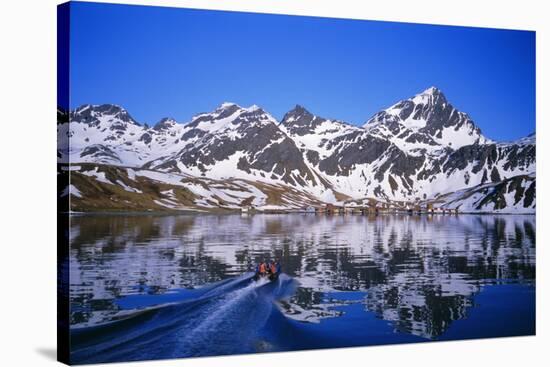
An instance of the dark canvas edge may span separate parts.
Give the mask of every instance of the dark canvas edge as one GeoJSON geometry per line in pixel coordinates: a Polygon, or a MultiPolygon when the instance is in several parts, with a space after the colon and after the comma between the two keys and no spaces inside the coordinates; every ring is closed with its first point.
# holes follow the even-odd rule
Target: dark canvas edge
{"type": "MultiPolygon", "coordinates": [[[[61,170],[58,163],[57,168],[57,284],[57,360],[66,364],[70,364],[70,349],[69,310],[70,306],[69,299],[69,236],[68,232],[69,224],[69,195],[60,196],[68,186],[69,174],[60,174],[61,170]]],[[[57,125],[69,121],[70,73],[69,67],[70,51],[70,2],[57,5],[57,125]]],[[[57,151],[68,151],[68,140],[64,142],[58,139],[57,144],[57,151]]]]}

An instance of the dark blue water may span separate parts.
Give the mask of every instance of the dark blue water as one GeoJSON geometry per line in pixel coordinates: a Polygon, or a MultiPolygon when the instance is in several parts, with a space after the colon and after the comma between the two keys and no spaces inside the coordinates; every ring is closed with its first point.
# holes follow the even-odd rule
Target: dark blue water
{"type": "Polygon", "coordinates": [[[311,215],[251,216],[206,216],[86,216],[73,218],[71,226],[71,287],[72,363],[85,363],[249,353],[523,335],[535,334],[535,216],[364,217],[360,216],[322,217],[311,215]],[[280,258],[285,272],[276,282],[254,282],[248,270],[261,258],[280,258]]]}

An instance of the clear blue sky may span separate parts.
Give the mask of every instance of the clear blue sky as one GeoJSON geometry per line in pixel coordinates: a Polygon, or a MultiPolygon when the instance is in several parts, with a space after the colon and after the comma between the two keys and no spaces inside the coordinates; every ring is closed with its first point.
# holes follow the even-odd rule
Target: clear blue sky
{"type": "Polygon", "coordinates": [[[210,111],[226,100],[246,106],[256,103],[279,119],[296,104],[301,104],[317,115],[361,124],[378,111],[433,85],[441,89],[454,106],[470,115],[488,137],[499,140],[515,139],[535,131],[535,33],[532,32],[289,16],[88,3],[76,3],[71,7],[71,108],[84,104],[114,103],[123,106],[140,122],[154,123],[167,115],[185,123],[197,112],[210,111]]]}

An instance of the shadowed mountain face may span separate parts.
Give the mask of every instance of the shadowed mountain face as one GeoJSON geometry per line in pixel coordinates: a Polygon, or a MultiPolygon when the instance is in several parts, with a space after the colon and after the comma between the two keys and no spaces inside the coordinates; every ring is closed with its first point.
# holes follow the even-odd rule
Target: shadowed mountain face
{"type": "Polygon", "coordinates": [[[146,167],[172,172],[184,172],[197,175],[217,178],[226,177],[238,177],[238,172],[251,176],[259,175],[260,177],[299,187],[306,186],[306,182],[317,184],[314,175],[305,164],[301,153],[297,148],[293,141],[289,138],[278,128],[276,120],[259,107],[242,108],[234,104],[225,103],[212,113],[198,115],[187,126],[183,137],[186,144],[174,155],[165,157],[149,162],[146,167]],[[223,169],[215,166],[219,163],[227,160],[231,162],[230,166],[223,169]]]}
{"type": "MultiPolygon", "coordinates": [[[[536,151],[534,134],[514,142],[495,142],[485,137],[468,115],[456,109],[438,88],[432,87],[415,96],[401,101],[376,114],[360,127],[321,117],[298,105],[286,114],[280,123],[258,106],[242,107],[232,103],[224,103],[211,112],[198,114],[189,123],[181,124],[166,117],[152,127],[136,122],[125,109],[115,105],[82,106],[70,113],[70,123],[61,117],[58,127],[58,159],[61,164],[93,163],[129,167],[159,172],[159,181],[162,174],[180,175],[182,179],[191,177],[218,180],[242,179],[259,184],[294,189],[323,203],[369,199],[385,202],[405,201],[410,203],[438,200],[449,195],[482,185],[506,182],[516,176],[528,176],[530,182],[535,180],[536,151]]],[[[468,205],[469,208],[482,207],[486,211],[535,212],[534,200],[512,200],[505,194],[503,203],[496,205],[468,205]]],[[[528,188],[522,186],[519,191],[507,186],[504,191],[527,192],[528,188]]],[[[259,195],[248,195],[240,201],[246,203],[259,195]]],[[[467,198],[455,201],[459,210],[467,198]]],[[[198,200],[206,201],[206,196],[197,192],[198,200]]],[[[209,206],[224,207],[221,202],[209,206]]],[[[217,195],[206,188],[210,196],[217,195]]],[[[270,195],[261,188],[264,195],[270,195]]]]}
{"type": "Polygon", "coordinates": [[[487,142],[486,138],[482,136],[481,131],[466,114],[454,108],[439,89],[431,87],[415,97],[401,101],[387,109],[376,114],[363,126],[367,128],[378,128],[380,133],[384,133],[383,127],[387,129],[393,134],[403,139],[408,143],[423,143],[429,145],[437,145],[446,144],[456,149],[462,145],[487,142]]]}

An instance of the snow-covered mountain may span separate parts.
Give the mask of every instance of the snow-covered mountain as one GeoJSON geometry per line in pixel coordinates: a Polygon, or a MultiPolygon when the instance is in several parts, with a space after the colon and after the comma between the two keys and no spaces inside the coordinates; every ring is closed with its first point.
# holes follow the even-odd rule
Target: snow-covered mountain
{"type": "Polygon", "coordinates": [[[368,130],[374,135],[390,140],[404,151],[408,153],[418,152],[422,150],[429,152],[445,147],[456,149],[468,145],[489,143],[490,141],[482,135],[481,131],[473,122],[468,115],[454,108],[439,89],[432,87],[411,98],[400,101],[387,109],[379,112],[366,122],[363,127],[368,130]]]}
{"type": "Polygon", "coordinates": [[[140,166],[161,155],[177,150],[179,140],[185,129],[185,125],[176,123],[173,119],[166,118],[162,119],[152,128],[145,124],[141,124],[134,120],[124,108],[115,105],[106,104],[102,105],[84,105],[69,113],[70,123],[58,125],[58,146],[62,149],[58,154],[61,162],[90,162],[134,166],[140,166]]]}
{"type": "Polygon", "coordinates": [[[389,108],[376,114],[361,129],[338,122],[330,121],[315,116],[301,108],[289,113],[282,121],[285,131],[304,149],[306,161],[328,181],[333,189],[352,198],[369,197],[392,200],[419,200],[431,198],[438,194],[450,192],[488,182],[495,182],[520,174],[534,173],[535,167],[535,144],[534,137],[510,143],[496,143],[483,136],[480,130],[467,115],[455,109],[438,89],[432,87],[409,99],[398,102],[389,108]]]}
{"type": "Polygon", "coordinates": [[[276,120],[257,105],[245,108],[229,103],[224,103],[211,113],[205,113],[195,116],[185,127],[178,150],[173,154],[168,154],[147,163],[144,167],[157,170],[217,179],[242,178],[270,183],[279,183],[297,187],[312,187],[319,186],[319,179],[304,162],[301,151],[297,148],[295,142],[280,129],[276,120]]]}
{"type": "MultiPolygon", "coordinates": [[[[297,104],[280,122],[258,106],[242,107],[233,103],[223,103],[211,112],[198,114],[185,124],[165,117],[153,126],[139,123],[123,108],[115,105],[84,105],[68,113],[58,112],[58,159],[61,164],[91,163],[126,167],[182,177],[225,182],[237,179],[261,186],[282,188],[308,198],[306,202],[337,202],[370,198],[380,201],[420,202],[448,196],[455,205],[474,211],[489,210],[487,206],[474,207],[457,200],[459,193],[484,185],[495,185],[518,176],[527,176],[534,182],[536,155],[535,134],[514,142],[495,142],[485,137],[469,116],[453,107],[439,89],[432,87],[415,96],[398,102],[373,116],[361,127],[317,116],[297,104]]],[[[195,199],[208,207],[225,205],[202,197],[195,199]]],[[[530,200],[524,209],[534,212],[534,200],[530,200]]],[[[523,205],[524,201],[515,201],[506,207],[511,208],[523,205]]],[[[300,198],[289,199],[293,206],[299,205],[300,198]]],[[[279,206],[285,206],[284,201],[276,200],[279,206]]],[[[490,194],[486,189],[480,193],[490,194]]]]}

